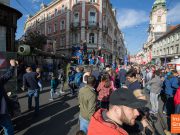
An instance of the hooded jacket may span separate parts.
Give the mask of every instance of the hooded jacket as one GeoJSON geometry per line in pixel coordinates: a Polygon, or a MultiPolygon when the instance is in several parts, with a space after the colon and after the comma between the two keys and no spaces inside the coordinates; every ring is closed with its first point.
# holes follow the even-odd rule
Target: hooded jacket
{"type": "Polygon", "coordinates": [[[120,127],[116,124],[112,122],[109,122],[108,120],[108,122],[104,120],[102,115],[103,109],[101,109],[97,111],[91,118],[90,123],[88,129],[88,135],[128,135],[128,134],[124,129],[120,127]]]}

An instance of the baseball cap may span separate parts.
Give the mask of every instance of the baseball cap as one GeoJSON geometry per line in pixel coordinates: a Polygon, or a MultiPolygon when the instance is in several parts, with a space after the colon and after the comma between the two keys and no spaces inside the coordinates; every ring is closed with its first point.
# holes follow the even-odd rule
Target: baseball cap
{"type": "Polygon", "coordinates": [[[139,108],[144,107],[147,103],[147,101],[146,100],[138,99],[134,93],[132,92],[134,91],[125,88],[121,88],[117,90],[112,93],[110,97],[110,104],[115,105],[121,105],[136,109],[139,108]]]}

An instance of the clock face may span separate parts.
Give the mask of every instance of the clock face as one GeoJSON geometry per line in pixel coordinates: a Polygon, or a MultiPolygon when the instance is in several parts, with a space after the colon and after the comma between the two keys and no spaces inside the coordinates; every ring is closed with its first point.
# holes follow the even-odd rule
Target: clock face
{"type": "Polygon", "coordinates": [[[158,31],[162,31],[162,28],[159,24],[156,29],[158,31]]]}

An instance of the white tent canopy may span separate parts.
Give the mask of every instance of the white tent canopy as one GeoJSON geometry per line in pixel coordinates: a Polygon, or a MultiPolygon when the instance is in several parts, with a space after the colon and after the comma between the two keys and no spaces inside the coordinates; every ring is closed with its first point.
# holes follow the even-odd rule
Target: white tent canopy
{"type": "Polygon", "coordinates": [[[180,64],[180,57],[179,59],[176,59],[173,61],[166,64],[180,64]]]}

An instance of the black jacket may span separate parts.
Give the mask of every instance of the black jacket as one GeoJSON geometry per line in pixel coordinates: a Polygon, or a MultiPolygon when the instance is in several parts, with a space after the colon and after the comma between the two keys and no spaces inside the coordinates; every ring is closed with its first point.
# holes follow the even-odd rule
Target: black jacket
{"type": "Polygon", "coordinates": [[[1,109],[1,105],[2,97],[4,97],[7,104],[7,108],[8,106],[8,104],[10,101],[4,88],[4,86],[8,81],[9,80],[11,79],[14,74],[15,67],[14,69],[14,67],[10,67],[10,68],[4,75],[0,76],[0,107],[1,109]]]}

